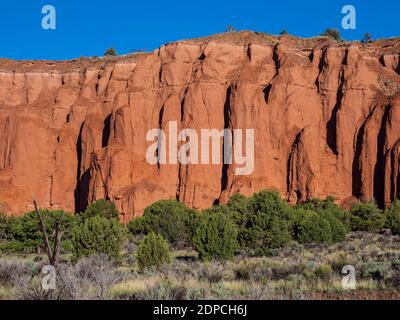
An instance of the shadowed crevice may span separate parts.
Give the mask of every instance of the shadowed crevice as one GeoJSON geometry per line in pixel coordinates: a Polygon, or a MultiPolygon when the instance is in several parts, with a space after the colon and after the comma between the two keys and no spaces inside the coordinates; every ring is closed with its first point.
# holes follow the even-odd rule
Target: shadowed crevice
{"type": "Polygon", "coordinates": [[[275,69],[276,73],[275,76],[279,74],[279,71],[281,67],[281,63],[278,52],[278,46],[277,44],[274,48],[273,54],[273,58],[272,56],[275,65],[275,69]]]}
{"type": "Polygon", "coordinates": [[[386,67],[385,58],[384,60],[384,55],[381,55],[379,58],[379,60],[380,64],[384,67],[386,67]]]}
{"type": "MultiPolygon", "coordinates": [[[[225,151],[227,147],[226,145],[227,141],[226,142],[227,138],[224,134],[224,141],[222,150],[223,152],[223,158],[222,156],[223,161],[221,179],[221,195],[223,191],[227,190],[228,186],[228,172],[230,164],[228,162],[227,156],[228,156],[225,151]]],[[[226,93],[226,97],[224,107],[224,129],[229,129],[231,126],[231,104],[232,86],[229,86],[226,93]]]]}
{"type": "MultiPolygon", "coordinates": [[[[318,76],[316,79],[315,84],[317,88],[317,92],[320,93],[320,78],[326,64],[325,62],[326,56],[326,48],[321,54],[321,56],[318,65],[318,76]]],[[[311,55],[313,56],[313,54],[311,55]]],[[[311,58],[313,59],[315,58],[311,58]]]]}
{"type": "MultiPolygon", "coordinates": [[[[164,113],[164,109],[165,109],[164,105],[163,105],[160,110],[159,114],[158,125],[159,129],[162,130],[163,121],[164,113]]],[[[161,154],[159,149],[162,148],[162,144],[160,142],[156,151],[156,155],[158,160],[157,162],[157,166],[159,170],[160,168],[160,154],[161,154]]]]}
{"type": "Polygon", "coordinates": [[[400,181],[399,172],[399,159],[398,152],[400,144],[400,139],[395,145],[391,151],[390,158],[391,173],[390,180],[391,190],[390,194],[391,200],[392,201],[399,198],[399,185],[400,181]]]}
{"type": "Polygon", "coordinates": [[[82,134],[84,123],[82,123],[79,133],[76,145],[77,165],[77,175],[76,182],[77,180],[76,186],[74,191],[75,209],[75,213],[82,212],[87,207],[88,203],[89,186],[90,174],[90,170],[88,169],[81,175],[82,151],[82,134]]]}
{"type": "Polygon", "coordinates": [[[269,102],[270,95],[272,87],[272,84],[268,84],[263,90],[265,103],[268,104],[269,102]]]}
{"type": "Polygon", "coordinates": [[[387,106],[385,110],[384,114],[382,118],[380,128],[377,139],[377,158],[376,165],[374,171],[374,197],[378,205],[383,208],[385,205],[385,154],[384,150],[385,146],[386,136],[386,125],[388,121],[391,107],[387,106]]]}
{"type": "Polygon", "coordinates": [[[102,147],[104,148],[108,146],[110,136],[111,128],[111,121],[112,115],[110,114],[104,121],[104,125],[102,133],[102,147]]]}
{"type": "Polygon", "coordinates": [[[189,88],[188,86],[185,90],[183,97],[181,101],[180,108],[180,121],[182,122],[184,119],[185,108],[186,96],[188,92],[189,88]]]}
{"type": "Polygon", "coordinates": [[[344,91],[345,80],[344,73],[342,70],[340,80],[340,84],[337,92],[336,103],[332,111],[331,117],[327,124],[327,143],[329,147],[335,155],[338,155],[337,144],[337,115],[342,105],[344,96],[343,89],[344,91]]]}
{"type": "MultiPolygon", "coordinates": [[[[293,190],[294,171],[296,168],[295,167],[294,158],[297,153],[298,147],[301,140],[301,137],[304,131],[304,129],[302,129],[296,136],[293,143],[292,144],[291,150],[288,158],[287,165],[287,193],[289,197],[293,190]]],[[[296,190],[297,199],[301,199],[301,192],[298,190],[296,190]]]]}
{"type": "Polygon", "coordinates": [[[361,188],[362,184],[362,176],[360,164],[360,160],[363,146],[363,140],[365,129],[366,124],[369,118],[367,118],[367,119],[362,125],[359,130],[357,134],[355,148],[355,153],[352,166],[352,195],[357,198],[360,198],[362,194],[361,188]]]}

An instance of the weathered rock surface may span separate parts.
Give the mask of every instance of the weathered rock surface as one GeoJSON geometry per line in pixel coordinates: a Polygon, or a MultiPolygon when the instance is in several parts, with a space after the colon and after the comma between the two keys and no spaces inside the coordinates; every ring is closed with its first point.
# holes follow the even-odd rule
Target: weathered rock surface
{"type": "Polygon", "coordinates": [[[131,55],[119,58],[85,59],[62,62],[0,60],[0,210],[9,214],[20,214],[32,209],[32,192],[43,207],[73,211],[81,210],[89,203],[100,198],[107,198],[115,202],[125,221],[141,213],[146,206],[159,199],[176,198],[194,208],[204,208],[227,200],[231,194],[239,191],[247,195],[266,188],[276,189],[291,202],[333,195],[343,204],[357,198],[376,199],[382,206],[400,195],[399,157],[400,153],[400,39],[386,40],[366,45],[358,43],[340,44],[326,38],[300,39],[287,36],[278,38],[249,32],[242,32],[168,44],[151,53],[131,55]],[[168,121],[177,121],[179,128],[249,128],[255,128],[255,170],[250,176],[234,176],[234,165],[149,165],[146,160],[146,151],[151,143],[146,142],[146,133],[153,128],[167,129],[168,121]]]}

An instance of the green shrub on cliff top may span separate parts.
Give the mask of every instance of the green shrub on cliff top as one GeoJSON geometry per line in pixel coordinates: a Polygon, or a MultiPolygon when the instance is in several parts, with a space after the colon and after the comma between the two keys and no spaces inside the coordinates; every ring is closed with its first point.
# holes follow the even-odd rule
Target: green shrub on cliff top
{"type": "Polygon", "coordinates": [[[341,37],[339,30],[335,29],[329,28],[322,34],[322,36],[326,36],[337,41],[341,41],[342,40],[341,37]]]}

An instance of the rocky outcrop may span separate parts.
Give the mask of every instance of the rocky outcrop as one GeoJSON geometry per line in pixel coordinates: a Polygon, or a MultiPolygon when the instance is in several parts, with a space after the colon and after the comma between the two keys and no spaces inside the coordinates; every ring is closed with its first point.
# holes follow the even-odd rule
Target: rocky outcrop
{"type": "Polygon", "coordinates": [[[383,206],[400,195],[399,155],[400,151],[400,39],[384,40],[369,44],[352,43],[340,44],[326,38],[300,39],[288,36],[276,37],[250,32],[240,32],[168,44],[151,53],[135,54],[117,58],[85,59],[61,62],[0,60],[0,210],[13,215],[32,210],[32,192],[43,207],[78,211],[97,199],[106,198],[115,202],[125,221],[141,213],[146,206],[159,199],[175,198],[197,209],[225,202],[232,193],[241,192],[248,195],[265,188],[275,189],[293,203],[315,197],[334,196],[343,204],[358,198],[375,199],[383,206]],[[151,165],[146,160],[146,151],[150,144],[146,139],[147,132],[153,128],[167,129],[169,121],[177,121],[178,128],[210,129],[237,128],[255,130],[255,168],[250,176],[234,175],[234,165],[173,164],[151,165]]]}

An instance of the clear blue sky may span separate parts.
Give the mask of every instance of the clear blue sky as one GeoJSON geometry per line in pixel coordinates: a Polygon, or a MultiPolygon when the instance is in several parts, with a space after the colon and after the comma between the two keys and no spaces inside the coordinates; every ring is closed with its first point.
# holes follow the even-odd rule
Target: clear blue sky
{"type": "Polygon", "coordinates": [[[208,35],[224,31],[227,25],[233,25],[237,30],[247,29],[277,34],[283,29],[293,34],[305,37],[317,35],[329,27],[340,28],[342,19],[341,8],[348,3],[357,8],[357,30],[341,31],[343,37],[350,40],[360,39],[365,32],[370,32],[374,38],[400,36],[400,0],[394,0],[279,0],[246,0],[242,1],[212,0],[193,1],[189,0],[152,0],[148,1],[124,0],[12,0],[0,0],[0,57],[19,59],[68,59],[84,56],[102,55],[107,47],[115,47],[119,54],[138,49],[152,50],[167,42],[208,35]],[[41,27],[42,14],[40,9],[47,4],[54,5],[57,11],[57,30],[46,30],[41,27]]]}

